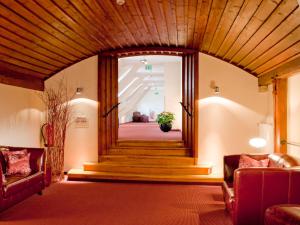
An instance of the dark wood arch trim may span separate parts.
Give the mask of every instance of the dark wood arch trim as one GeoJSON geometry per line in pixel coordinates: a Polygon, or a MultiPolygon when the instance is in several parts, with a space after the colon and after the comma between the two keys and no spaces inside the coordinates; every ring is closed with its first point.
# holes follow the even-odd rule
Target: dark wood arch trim
{"type": "Polygon", "coordinates": [[[113,110],[107,117],[103,117],[103,115],[118,103],[117,93],[118,87],[117,77],[118,71],[118,58],[123,57],[149,54],[150,55],[173,55],[182,56],[182,66],[183,82],[182,86],[183,94],[183,104],[188,109],[189,113],[185,112],[183,109],[183,140],[186,148],[191,149],[191,157],[198,158],[198,107],[198,90],[199,86],[198,71],[198,51],[193,49],[174,48],[164,47],[146,47],[144,48],[135,48],[123,49],[101,52],[98,56],[98,88],[99,110],[99,161],[101,160],[101,155],[109,154],[109,149],[117,145],[117,134],[118,118],[117,111],[113,110]],[[190,113],[192,116],[188,115],[190,113]]]}

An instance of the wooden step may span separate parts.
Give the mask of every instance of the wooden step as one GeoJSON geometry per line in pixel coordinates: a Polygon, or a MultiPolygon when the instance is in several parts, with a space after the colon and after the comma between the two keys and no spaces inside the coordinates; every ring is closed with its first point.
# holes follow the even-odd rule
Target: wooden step
{"type": "Polygon", "coordinates": [[[100,159],[101,162],[110,162],[129,165],[132,164],[153,165],[183,165],[181,166],[190,165],[194,165],[194,160],[196,160],[192,157],[188,157],[170,156],[152,156],[132,155],[102,155],[100,159]]]}
{"type": "Polygon", "coordinates": [[[217,174],[205,175],[168,175],[146,174],[137,174],[121,173],[105,172],[89,171],[85,171],[82,169],[71,169],[68,173],[68,180],[104,180],[135,181],[147,181],[170,182],[185,182],[190,183],[188,182],[197,183],[221,183],[223,180],[222,176],[217,174]]]}
{"type": "Polygon", "coordinates": [[[189,156],[191,151],[187,148],[163,148],[145,147],[117,147],[109,149],[109,153],[111,155],[135,155],[154,156],[189,156]]]}
{"type": "Polygon", "coordinates": [[[180,165],[148,165],[134,164],[130,165],[115,163],[107,163],[84,163],[84,171],[88,171],[109,172],[118,173],[141,174],[149,174],[172,175],[207,175],[211,173],[212,167],[208,165],[188,165],[184,166],[180,165]]]}
{"type": "Polygon", "coordinates": [[[119,140],[116,144],[120,147],[152,147],[167,148],[171,148],[184,147],[184,145],[183,141],[169,140],[162,141],[152,140],[119,140]]]}

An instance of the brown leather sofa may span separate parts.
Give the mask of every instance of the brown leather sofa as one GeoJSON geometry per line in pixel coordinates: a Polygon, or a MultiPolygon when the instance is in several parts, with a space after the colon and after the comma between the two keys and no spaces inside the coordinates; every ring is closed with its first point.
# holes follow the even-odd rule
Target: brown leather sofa
{"type": "Polygon", "coordinates": [[[300,225],[300,205],[289,204],[285,204],[283,205],[275,205],[271,207],[268,208],[265,213],[265,225],[300,225]]]}
{"type": "Polygon", "coordinates": [[[269,168],[246,168],[238,169],[240,155],[234,155],[224,156],[224,181],[222,187],[226,209],[231,215],[234,225],[264,225],[264,213],[267,208],[273,205],[291,203],[300,203],[300,170],[294,170],[290,168],[300,165],[295,159],[287,155],[277,154],[268,154],[264,155],[247,155],[258,160],[269,158],[269,168]]]}
{"type": "MultiPolygon", "coordinates": [[[[45,161],[44,149],[40,148],[29,148],[9,147],[5,146],[11,151],[15,151],[18,150],[27,149],[28,152],[30,152],[30,167],[32,171],[28,176],[17,176],[13,175],[9,176],[6,176],[6,182],[4,185],[2,179],[0,180],[0,189],[1,187],[0,196],[0,212],[15,204],[36,193],[41,194],[44,187],[44,159],[45,161]]],[[[3,173],[5,173],[6,167],[4,157],[0,151],[0,178],[1,178],[3,173]]]]}

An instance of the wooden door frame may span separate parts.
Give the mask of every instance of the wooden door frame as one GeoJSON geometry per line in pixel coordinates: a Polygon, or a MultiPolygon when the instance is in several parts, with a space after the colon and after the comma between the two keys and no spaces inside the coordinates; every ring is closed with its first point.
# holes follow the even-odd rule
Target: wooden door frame
{"type": "MultiPolygon", "coordinates": [[[[112,104],[108,106],[104,105],[103,102],[115,102],[115,99],[111,100],[104,99],[107,97],[102,95],[100,90],[106,89],[107,79],[103,83],[103,76],[113,76],[112,73],[118,73],[118,66],[104,65],[101,59],[105,59],[107,61],[112,60],[112,62],[117,62],[119,58],[142,55],[165,55],[182,56],[183,60],[186,58],[189,66],[181,69],[183,73],[188,73],[184,76],[189,76],[190,85],[185,87],[190,91],[191,106],[192,112],[191,111],[192,116],[190,120],[190,124],[188,128],[190,130],[188,134],[191,141],[190,145],[192,157],[196,159],[198,158],[198,100],[199,96],[198,91],[199,87],[198,70],[198,50],[192,49],[169,47],[142,47],[138,48],[132,48],[104,51],[99,54],[98,59],[98,100],[100,103],[98,114],[99,121],[98,126],[98,130],[99,150],[98,148],[99,161],[101,161],[101,156],[104,155],[109,154],[109,148],[117,145],[117,139],[108,137],[106,125],[110,130],[110,123],[115,126],[117,123],[112,121],[118,119],[113,114],[109,119],[103,119],[103,114],[112,104]],[[105,138],[103,135],[102,135],[104,131],[105,138]],[[111,121],[107,122],[107,120],[111,121]]],[[[184,109],[182,114],[185,114],[184,109]]]]}

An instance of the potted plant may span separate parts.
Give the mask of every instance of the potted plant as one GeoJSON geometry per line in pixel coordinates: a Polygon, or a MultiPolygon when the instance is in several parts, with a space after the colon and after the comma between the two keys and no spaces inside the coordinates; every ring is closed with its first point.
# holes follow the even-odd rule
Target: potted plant
{"type": "Polygon", "coordinates": [[[160,128],[163,132],[167,132],[171,130],[173,121],[175,120],[175,116],[174,113],[168,112],[163,112],[159,114],[158,114],[157,118],[156,122],[157,121],[160,127],[160,128]]]}

